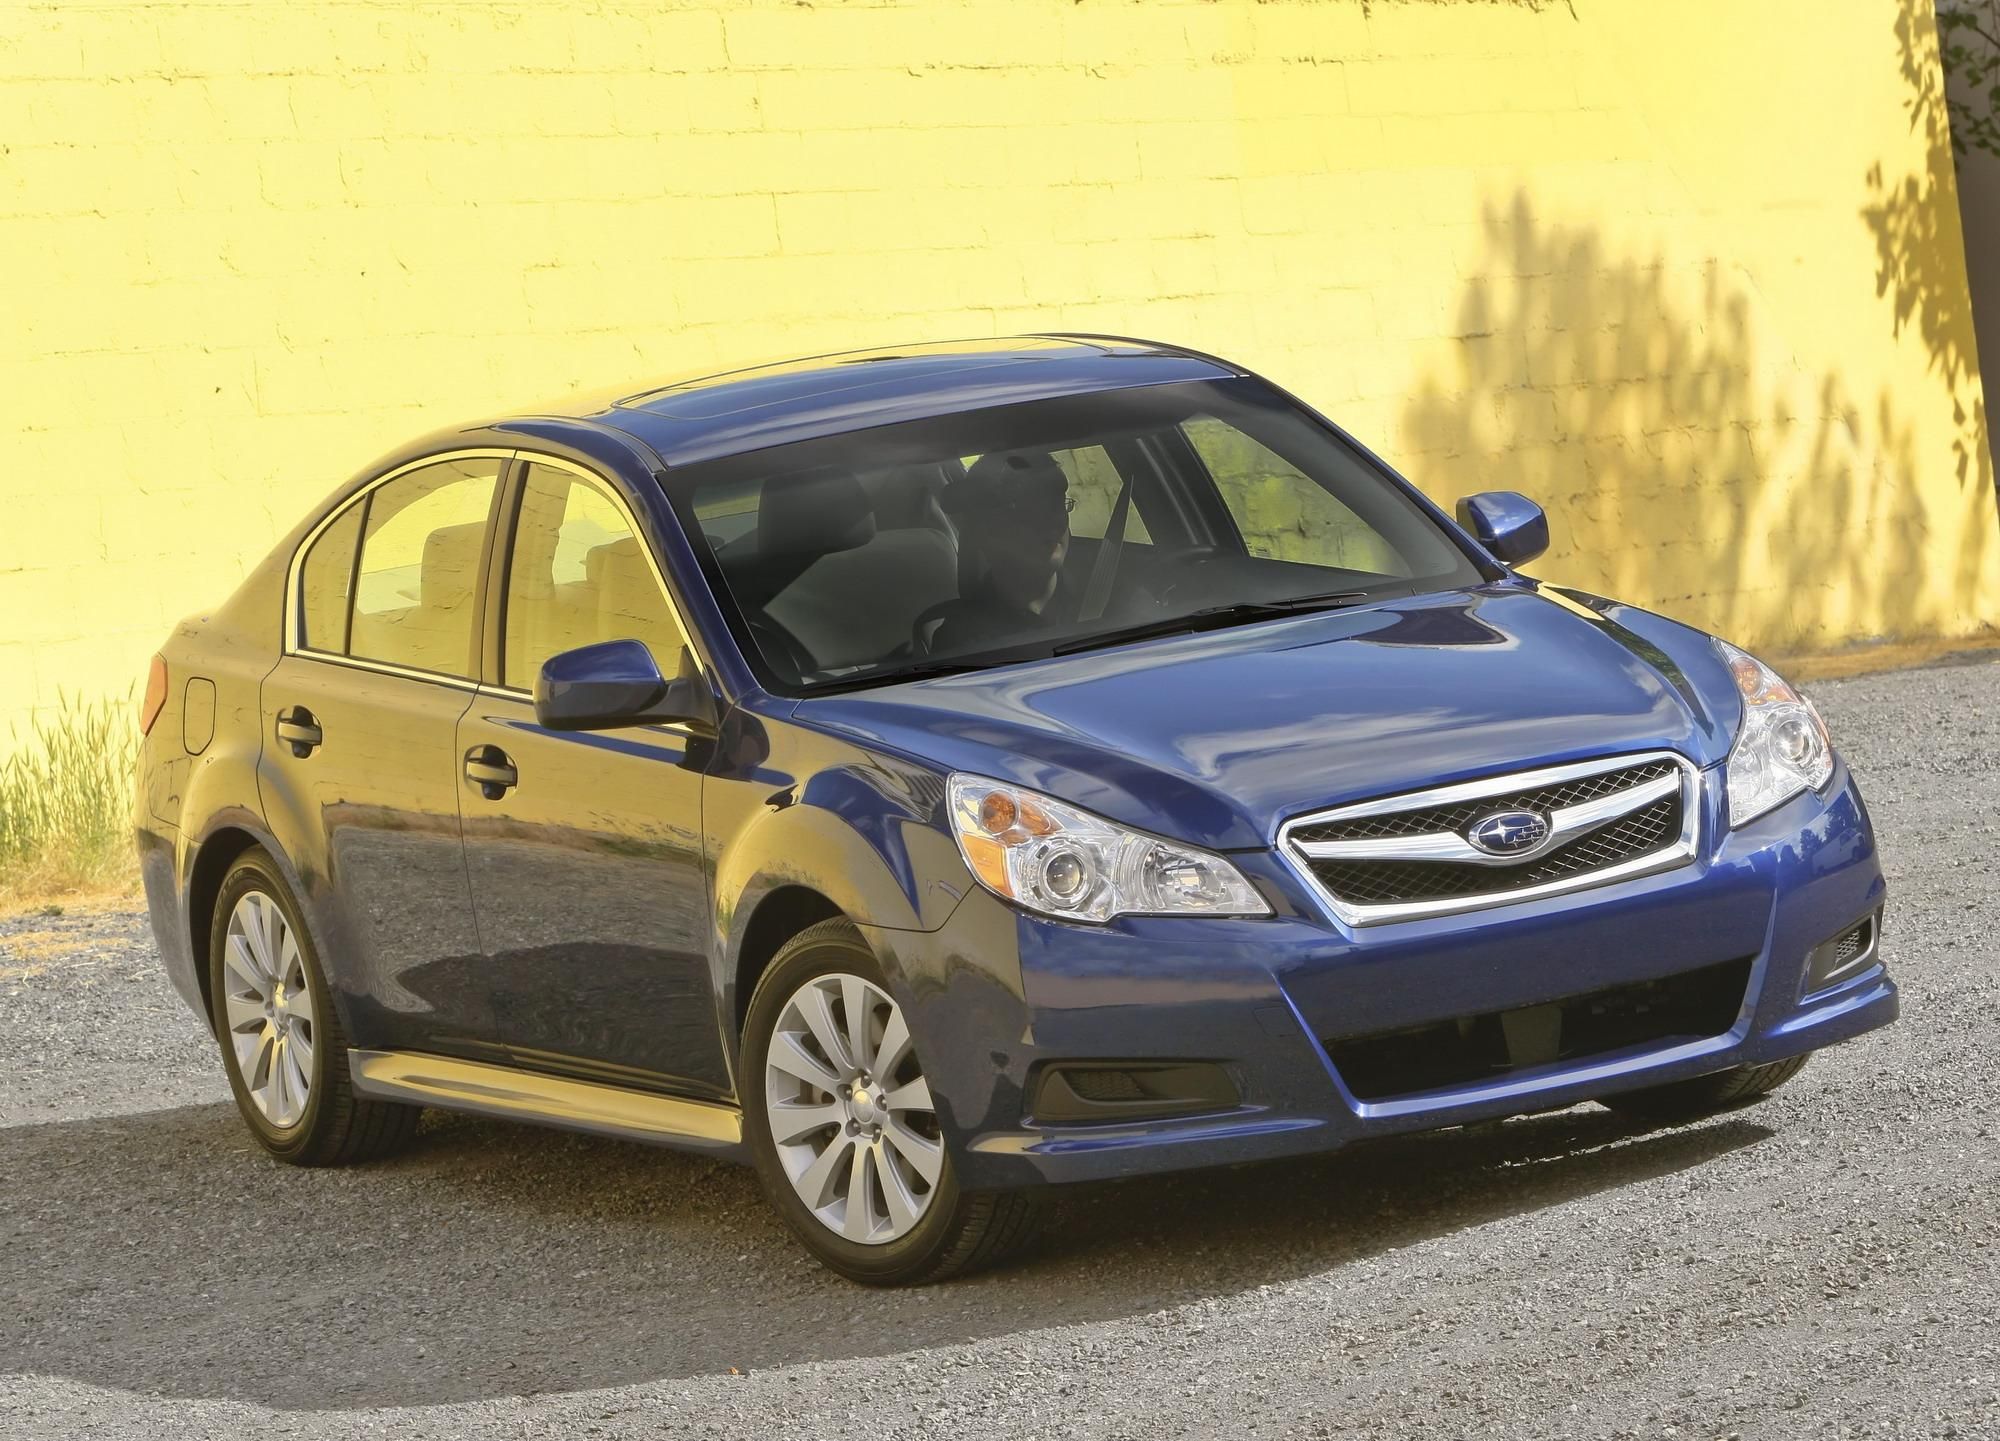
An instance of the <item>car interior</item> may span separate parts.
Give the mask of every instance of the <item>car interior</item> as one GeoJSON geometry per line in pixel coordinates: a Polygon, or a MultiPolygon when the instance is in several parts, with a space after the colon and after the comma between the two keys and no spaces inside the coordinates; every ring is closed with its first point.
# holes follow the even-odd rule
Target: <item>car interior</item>
{"type": "MultiPolygon", "coordinates": [[[[466,664],[480,562],[486,527],[483,520],[434,529],[424,540],[414,590],[396,589],[394,598],[415,600],[413,604],[371,610],[366,585],[355,601],[349,652],[356,656],[445,673],[462,673],[466,664]]],[[[383,573],[381,580],[392,583],[393,573],[383,573]]]]}
{"type": "MultiPolygon", "coordinates": [[[[864,471],[826,466],[772,477],[738,491],[725,508],[697,509],[704,536],[765,662],[784,683],[808,683],[929,658],[936,619],[956,598],[978,591],[984,559],[951,518],[950,487],[963,481],[973,456],[864,471]]],[[[1386,579],[1379,570],[1305,565],[1258,555],[1249,547],[1217,488],[1174,431],[1127,436],[1073,450],[1013,450],[1030,465],[1058,464],[1070,481],[1071,533],[1055,596],[1044,610],[1052,634],[1138,622],[1212,603],[1283,592],[1297,594],[1386,579]],[[1190,466],[1208,483],[1189,484],[1190,466]]]]}
{"type": "Polygon", "coordinates": [[[584,555],[582,579],[563,582],[554,580],[549,555],[530,556],[510,572],[506,611],[506,645],[503,660],[503,684],[519,689],[532,690],[537,669],[548,657],[573,648],[614,639],[637,639],[647,644],[663,671],[672,669],[682,639],[668,603],[636,537],[627,535],[591,547],[584,555]]]}

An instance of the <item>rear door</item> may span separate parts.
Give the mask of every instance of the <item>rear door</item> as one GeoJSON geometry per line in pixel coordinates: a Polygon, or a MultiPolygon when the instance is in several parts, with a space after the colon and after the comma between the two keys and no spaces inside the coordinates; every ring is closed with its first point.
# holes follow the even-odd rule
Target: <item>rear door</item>
{"type": "Polygon", "coordinates": [[[473,1025],[482,997],[466,988],[477,967],[478,948],[461,842],[456,726],[473,695],[483,574],[505,453],[468,453],[416,463],[382,479],[328,519],[303,546],[291,581],[284,657],[261,686],[264,743],[258,773],[266,815],[295,861],[324,933],[318,936],[329,981],[343,996],[355,1045],[452,1050],[473,1025]]]}
{"type": "Polygon", "coordinates": [[[561,461],[524,455],[515,521],[502,554],[496,674],[457,723],[466,861],[484,954],[483,978],[492,1036],[522,1065],[697,1094],[727,1095],[728,1081],[707,945],[711,928],[700,824],[703,748],[678,727],[645,726],[590,733],[551,732],[536,724],[531,692],[541,662],[560,651],[608,639],[639,639],[669,675],[688,639],[633,511],[611,481],[561,461]]]}

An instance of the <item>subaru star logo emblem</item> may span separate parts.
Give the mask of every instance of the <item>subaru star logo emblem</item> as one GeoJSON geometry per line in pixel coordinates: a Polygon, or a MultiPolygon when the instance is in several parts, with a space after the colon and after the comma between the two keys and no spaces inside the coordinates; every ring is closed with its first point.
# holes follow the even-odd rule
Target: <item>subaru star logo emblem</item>
{"type": "Polygon", "coordinates": [[[1548,837],[1549,825],[1542,816],[1527,810],[1512,810],[1489,815],[1474,822],[1466,832],[1467,838],[1474,847],[1493,856],[1517,856],[1537,848],[1548,837]]]}

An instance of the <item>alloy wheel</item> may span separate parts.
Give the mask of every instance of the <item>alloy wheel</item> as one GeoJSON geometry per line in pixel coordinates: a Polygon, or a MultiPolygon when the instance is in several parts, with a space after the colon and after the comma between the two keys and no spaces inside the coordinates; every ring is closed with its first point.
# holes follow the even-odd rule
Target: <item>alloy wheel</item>
{"type": "Polygon", "coordinates": [[[223,952],[224,1004],[229,1042],[246,1092],[265,1120],[280,1130],[297,1125],[305,1114],[311,1091],[315,1040],[312,986],[295,934],[276,901],[265,892],[250,889],[237,901],[226,927],[223,952]]]}
{"type": "Polygon", "coordinates": [[[853,1243],[879,1245],[900,1239],[918,1225],[934,1199],[945,1156],[935,1107],[900,1008],[880,987],[858,975],[835,973],[809,979],[784,1003],[771,1037],[765,1063],[765,1103],[772,1141],[781,1166],[806,1208],[830,1231],[853,1243]]]}

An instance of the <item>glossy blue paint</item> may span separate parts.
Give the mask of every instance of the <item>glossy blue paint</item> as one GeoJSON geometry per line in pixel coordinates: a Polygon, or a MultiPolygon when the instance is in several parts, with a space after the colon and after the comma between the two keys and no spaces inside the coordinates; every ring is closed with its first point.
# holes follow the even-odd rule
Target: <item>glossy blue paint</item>
{"type": "Polygon", "coordinates": [[[1547,516],[1539,505],[1515,491],[1481,492],[1458,500],[1456,511],[1457,523],[1473,534],[1494,557],[1510,567],[1528,562],[1547,551],[1550,541],[1547,516]]]}
{"type": "Polygon", "coordinates": [[[1143,342],[1034,336],[1015,340],[942,343],[848,353],[682,381],[596,405],[578,406],[578,415],[637,438],[673,466],[911,419],[1062,396],[1186,380],[1226,378],[1244,373],[1208,358],[1143,342]]]}
{"type": "MultiPolygon", "coordinates": [[[[215,737],[192,757],[172,700],[143,746],[140,840],[148,902],[169,974],[193,1007],[205,1006],[203,875],[246,839],[278,856],[314,931],[352,1044],[435,1051],[706,1099],[739,1097],[737,1018],[761,964],[759,915],[840,913],[861,928],[912,1023],[964,1184],[977,1187],[1098,1178],[1323,1150],[1363,1137],[1554,1106],[1825,1046],[1894,1018],[1897,995],[1880,966],[1802,1002],[1806,953],[1882,906],[1884,887],[1865,808],[1848,773],[1730,831],[1720,771],[1741,719],[1737,691],[1706,635],[1636,608],[1510,576],[1481,559],[1476,585],[798,701],[762,689],[667,498],[675,466],[824,435],[967,409],[1243,373],[1210,357],[1135,341],[1037,338],[839,356],[604,397],[424,438],[371,465],[314,510],[223,607],[184,623],[162,650],[173,675],[217,682],[215,737]],[[397,465],[467,447],[553,457],[591,470],[626,503],[688,626],[691,683],[709,688],[716,724],[553,731],[497,671],[503,537],[519,481],[504,478],[478,577],[477,673],[459,682],[379,673],[284,648],[280,619],[291,556],[314,525],[397,465]],[[1639,751],[1674,751],[1698,769],[1702,846],[1690,864],[1647,877],[1453,916],[1353,929],[1334,918],[1273,841],[1286,820],[1334,805],[1537,766],[1639,751]],[[1062,923],[1010,908],[971,877],[943,818],[946,777],[956,769],[1009,780],[1179,842],[1225,850],[1271,907],[1270,917],[1062,923]],[[1369,1101],[1352,1094],[1328,1053],[1344,1039],[1536,1004],[1741,959],[1751,966],[1741,1012],[1725,1033],[1523,1068],[1494,1081],[1369,1101]],[[1061,1061],[1136,1058],[1220,1063],[1242,1097],[1233,1112],[1139,1125],[1039,1125],[1028,1111],[1040,1070],[1061,1061]],[[304,703],[325,722],[325,745],[299,758],[272,741],[275,712],[304,703]],[[490,746],[510,757],[520,781],[488,797],[462,770],[468,752],[490,746]]],[[[1477,541],[1501,560],[1526,558],[1535,518],[1490,493],[1467,508],[1477,541]]]]}
{"type": "Polygon", "coordinates": [[[792,719],[946,766],[1034,787],[1133,826],[1228,851],[1268,846],[1289,815],[1509,769],[1627,751],[1676,750],[1705,767],[1726,756],[1739,709],[1713,648],[1673,636],[1678,659],[1655,654],[1524,584],[1500,584],[1417,597],[800,702],[792,719]],[[1668,669],[1698,676],[1724,716],[1697,716],[1682,698],[1668,669]]]}
{"type": "MultiPolygon", "coordinates": [[[[1772,813],[1773,825],[1725,836],[1692,867],[1626,884],[1482,912],[1344,935],[1316,918],[1294,875],[1267,852],[1244,863],[1257,885],[1292,901],[1271,921],[1185,921],[1136,917],[1088,928],[1021,915],[980,891],[939,932],[873,935],[911,973],[945,971],[950,956],[995,948],[998,933],[1011,930],[1025,981],[1017,998],[969,976],[920,1003],[927,1024],[963,1040],[937,1052],[969,1184],[994,1186],[1114,1178],[1203,1164],[1246,1162],[1325,1149],[1359,1139],[1573,1104],[1615,1090],[1670,1081],[1814,1049],[1888,1022],[1898,1011],[1895,989],[1879,966],[1803,1006],[1798,994],[1808,950],[1881,904],[1883,887],[1858,794],[1843,769],[1823,795],[1805,795],[1772,813]],[[1326,1054],[1325,1040],[1414,1026],[1443,1017],[1531,1004],[1743,957],[1755,959],[1742,1013],[1726,1035],[1513,1073],[1501,1080],[1369,1104],[1354,1098],[1326,1054]],[[1237,1113],[1136,1127],[1069,1130],[1020,1123],[1036,1068],[1056,1060],[1128,1055],[1228,1059],[1246,1103],[1237,1113]],[[955,1016],[978,1011],[978,1049],[955,1016]]],[[[1708,774],[1708,803],[1719,802],[1719,776],[1708,774]]]]}

